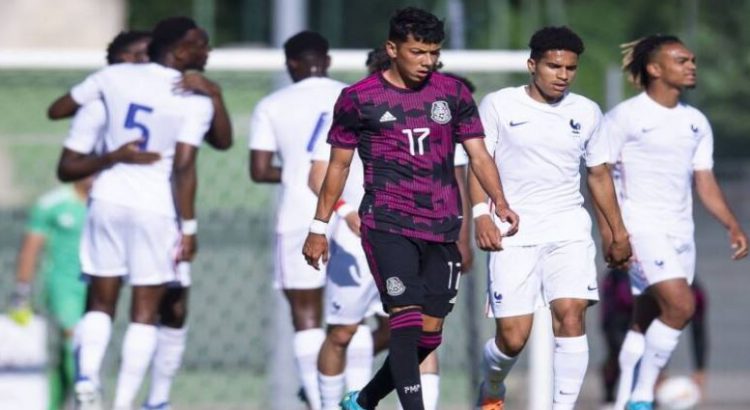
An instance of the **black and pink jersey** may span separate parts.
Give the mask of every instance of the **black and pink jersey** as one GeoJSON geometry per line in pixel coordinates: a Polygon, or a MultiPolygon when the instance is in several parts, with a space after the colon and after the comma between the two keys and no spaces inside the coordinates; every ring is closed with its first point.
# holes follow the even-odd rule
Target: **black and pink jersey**
{"type": "Polygon", "coordinates": [[[460,230],[462,209],[459,191],[454,175],[454,145],[471,138],[483,137],[484,133],[475,103],[469,91],[461,82],[438,73],[433,73],[418,90],[402,89],[387,82],[381,73],[376,73],[343,90],[337,101],[328,141],[333,147],[357,149],[364,165],[365,193],[360,209],[361,222],[368,228],[436,242],[456,242],[460,230]]]}

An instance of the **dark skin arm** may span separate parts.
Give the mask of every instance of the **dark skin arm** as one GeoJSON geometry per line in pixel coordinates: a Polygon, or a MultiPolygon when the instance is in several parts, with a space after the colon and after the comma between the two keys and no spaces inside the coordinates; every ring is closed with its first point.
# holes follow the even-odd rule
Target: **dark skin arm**
{"type": "Polygon", "coordinates": [[[124,145],[116,150],[100,156],[88,154],[83,154],[64,147],[59,160],[57,170],[57,175],[61,182],[72,182],[95,174],[117,163],[140,164],[150,164],[160,159],[160,154],[153,152],[148,152],[140,151],[138,147],[139,141],[135,141],[124,145]]]}
{"type": "Polygon", "coordinates": [[[187,71],[175,87],[179,90],[187,90],[201,94],[210,98],[214,109],[214,113],[210,128],[204,140],[217,150],[228,150],[233,145],[233,132],[230,118],[224,103],[221,87],[216,83],[208,79],[201,73],[197,71],[187,71]]]}
{"type": "Polygon", "coordinates": [[[273,165],[272,163],[274,152],[270,151],[250,150],[250,157],[249,161],[250,173],[250,177],[253,182],[260,183],[281,183],[281,168],[273,165]]]}
{"type": "Polygon", "coordinates": [[[47,113],[48,119],[55,120],[72,117],[77,111],[80,106],[72,97],[69,92],[57,99],[48,107],[47,113]]]}
{"type": "MultiPolygon", "coordinates": [[[[197,174],[196,170],[197,148],[191,145],[182,143],[177,143],[175,150],[175,156],[173,166],[173,193],[179,217],[183,220],[191,220],[195,219],[195,199],[197,188],[197,174]]],[[[196,235],[182,235],[181,242],[179,259],[183,261],[191,261],[194,257],[197,250],[197,239],[196,235]]]]}
{"type": "Polygon", "coordinates": [[[468,195],[467,186],[467,175],[465,166],[455,167],[455,176],[458,183],[462,205],[462,223],[457,244],[462,258],[462,264],[461,268],[463,273],[469,272],[473,265],[473,251],[471,243],[471,204],[468,195]]]}

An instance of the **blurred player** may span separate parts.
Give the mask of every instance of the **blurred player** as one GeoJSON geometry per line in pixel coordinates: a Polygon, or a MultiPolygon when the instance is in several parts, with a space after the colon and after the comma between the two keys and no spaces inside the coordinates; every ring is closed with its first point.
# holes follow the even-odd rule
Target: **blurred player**
{"type": "Polygon", "coordinates": [[[204,31],[188,18],[172,18],[161,21],[154,29],[148,51],[152,64],[119,64],[104,69],[92,75],[51,106],[49,113],[64,115],[74,111],[81,105],[100,98],[106,102],[108,117],[105,145],[115,150],[101,156],[90,156],[65,148],[57,171],[61,179],[71,179],[101,171],[94,185],[81,253],[83,271],[91,277],[89,305],[80,326],[79,374],[76,390],[79,408],[101,408],[99,373],[102,358],[109,340],[121,276],[128,275],[133,288],[131,319],[123,344],[123,354],[114,407],[129,409],[156,348],[158,311],[165,292],[164,283],[178,280],[175,259],[189,262],[195,254],[197,225],[194,214],[194,198],[196,186],[195,162],[197,147],[210,127],[213,116],[213,105],[209,98],[191,93],[175,93],[174,88],[186,70],[203,68],[208,54],[208,40],[204,31]],[[178,226],[175,217],[182,218],[178,226]],[[129,87],[118,87],[126,82],[129,87]]]}
{"type": "Polygon", "coordinates": [[[434,71],[444,36],[443,23],[430,13],[416,8],[407,8],[397,12],[392,19],[386,49],[391,60],[390,69],[372,75],[344,90],[338,100],[328,141],[333,148],[314,219],[304,247],[304,253],[308,263],[317,268],[328,259],[327,224],[344,186],[356,147],[364,166],[365,194],[360,207],[362,243],[383,303],[388,310],[391,334],[388,357],[383,366],[361,391],[347,394],[341,404],[344,409],[372,409],[395,388],[405,410],[424,409],[418,364],[441,343],[443,321],[455,302],[461,266],[461,256],[456,245],[461,224],[461,201],[454,173],[453,160],[456,142],[462,143],[471,159],[472,167],[498,207],[498,215],[517,224],[516,217],[505,203],[496,169],[481,140],[483,132],[474,102],[469,92],[461,82],[434,71]]]}
{"type": "MultiPolygon", "coordinates": [[[[734,260],[744,258],[748,252],[747,238],[727,203],[712,171],[713,136],[709,122],[700,111],[680,101],[683,92],[696,86],[696,64],[694,54],[674,36],[652,35],[625,45],[623,67],[633,81],[643,92],[617,106],[606,115],[604,130],[612,148],[610,159],[622,176],[621,205],[626,225],[631,235],[635,259],[629,270],[632,290],[636,297],[632,329],[626,335],[619,359],[621,369],[617,405],[632,410],[653,409],[655,382],[676,346],[681,332],[694,314],[695,302],[690,286],[694,276],[695,262],[694,225],[692,215],[692,186],[694,182],[698,196],[711,214],[728,229],[734,260]],[[640,360],[639,369],[634,383],[634,368],[640,360]]],[[[607,244],[610,238],[605,230],[603,240],[607,244]]]]}
{"type": "Polygon", "coordinates": [[[296,364],[308,404],[315,410],[320,409],[320,399],[317,370],[318,353],[325,337],[322,325],[322,303],[325,274],[308,266],[300,255],[309,223],[315,211],[316,197],[307,184],[311,163],[312,153],[317,140],[325,137],[335,100],[346,84],[327,78],[327,70],[330,64],[328,41],[316,32],[304,31],[289,38],[284,45],[287,69],[294,83],[262,99],[255,108],[250,125],[250,177],[256,183],[281,183],[282,194],[277,215],[275,285],[282,290],[290,305],[295,334],[293,342],[296,364]],[[272,164],[273,155],[277,153],[282,162],[281,168],[272,164]]]}
{"type": "MultiPolygon", "coordinates": [[[[489,151],[494,157],[510,202],[523,222],[518,235],[502,241],[502,251],[489,253],[488,314],[496,319],[496,335],[484,346],[479,405],[482,409],[504,409],[505,379],[530,336],[534,311],[544,306],[550,307],[555,341],[553,369],[554,377],[553,410],[573,409],[587,369],[589,348],[584,328],[586,308],[598,300],[595,261],[595,247],[591,234],[591,219],[583,207],[583,198],[580,192],[580,163],[583,158],[588,170],[587,181],[594,201],[604,212],[606,226],[613,231],[615,240],[607,250],[606,260],[613,264],[621,264],[630,258],[630,247],[617,204],[612,180],[606,163],[608,152],[606,141],[599,134],[601,111],[594,101],[568,91],[577,74],[579,58],[585,47],[579,36],[566,27],[546,27],[534,33],[529,44],[531,51],[527,64],[530,75],[529,85],[502,89],[485,97],[480,106],[480,113],[487,137],[485,141],[489,151]]],[[[495,251],[501,250],[491,242],[505,227],[490,217],[484,196],[471,176],[470,182],[477,240],[481,249],[495,251]]]]}

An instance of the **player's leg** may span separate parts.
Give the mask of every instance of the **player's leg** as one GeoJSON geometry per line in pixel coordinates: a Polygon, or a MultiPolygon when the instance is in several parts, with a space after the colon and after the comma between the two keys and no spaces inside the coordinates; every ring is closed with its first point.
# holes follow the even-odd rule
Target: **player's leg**
{"type": "Polygon", "coordinates": [[[67,279],[50,280],[46,288],[49,312],[60,329],[60,337],[58,349],[59,353],[57,373],[59,377],[60,400],[57,408],[61,408],[72,391],[76,380],[74,335],[76,326],[83,316],[86,303],[86,285],[78,280],[66,278],[67,279]]]}
{"type": "Polygon", "coordinates": [[[387,314],[380,314],[376,313],[374,316],[377,322],[377,328],[372,332],[373,346],[373,355],[377,355],[387,349],[390,338],[390,329],[388,325],[388,318],[387,314]]]}
{"type": "Polygon", "coordinates": [[[337,409],[343,393],[346,382],[344,371],[346,366],[347,352],[347,348],[356,332],[358,331],[359,325],[355,324],[344,325],[342,324],[329,324],[328,326],[326,338],[320,350],[318,358],[318,372],[322,410],[328,410],[337,409]]]}
{"type": "MultiPolygon", "coordinates": [[[[422,386],[423,401],[425,410],[436,410],[439,396],[439,364],[437,351],[433,351],[420,363],[420,378],[422,386]]],[[[398,406],[398,410],[404,410],[399,401],[398,406]]]]}

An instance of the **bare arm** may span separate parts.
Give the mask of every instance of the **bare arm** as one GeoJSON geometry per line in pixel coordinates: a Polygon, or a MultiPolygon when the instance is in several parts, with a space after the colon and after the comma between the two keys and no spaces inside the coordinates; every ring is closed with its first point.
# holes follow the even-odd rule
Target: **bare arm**
{"type": "Polygon", "coordinates": [[[39,256],[44,248],[45,240],[45,236],[38,233],[28,232],[24,237],[17,257],[16,276],[16,283],[31,284],[34,280],[36,268],[38,264],[39,256]]]}
{"type": "Polygon", "coordinates": [[[250,150],[250,158],[249,162],[250,170],[250,177],[253,182],[260,183],[280,183],[282,169],[273,165],[272,163],[274,152],[270,151],[250,150]]]}
{"type": "MultiPolygon", "coordinates": [[[[179,217],[182,221],[195,219],[195,197],[197,189],[197,173],[196,169],[197,147],[183,143],[177,143],[175,150],[175,156],[173,166],[173,193],[179,217]]],[[[180,260],[187,261],[192,260],[197,250],[197,239],[195,234],[189,235],[183,235],[181,241],[181,251],[180,260]]]]}
{"type": "Polygon", "coordinates": [[[62,119],[72,117],[77,111],[80,106],[72,97],[69,92],[57,99],[48,107],[47,114],[48,118],[52,120],[62,119]]]}
{"type": "MultiPolygon", "coordinates": [[[[595,206],[601,214],[604,221],[611,234],[612,240],[606,254],[605,259],[611,267],[620,266],[627,263],[632,254],[629,242],[629,236],[622,219],[617,201],[614,187],[609,168],[606,164],[601,164],[589,168],[587,181],[595,206]]],[[[605,229],[600,226],[600,230],[605,229]]]]}
{"type": "Polygon", "coordinates": [[[181,90],[187,90],[202,94],[211,98],[214,112],[210,128],[205,139],[211,146],[218,150],[227,150],[233,145],[233,135],[231,121],[223,100],[221,87],[216,83],[208,79],[201,73],[197,71],[188,71],[183,76],[176,86],[181,90]]]}
{"type": "Polygon", "coordinates": [[[58,162],[57,173],[58,178],[63,182],[70,182],[82,179],[92,175],[117,163],[142,164],[150,164],[160,159],[160,154],[153,152],[141,151],[138,147],[139,141],[135,141],[124,145],[116,150],[100,156],[83,154],[64,147],[58,162]]]}
{"type": "Polygon", "coordinates": [[[310,172],[308,178],[308,185],[312,191],[316,194],[316,196],[320,195],[320,191],[325,177],[328,166],[328,162],[324,161],[312,161],[311,166],[310,172]]]}
{"type": "Polygon", "coordinates": [[[473,251],[470,239],[471,237],[471,202],[468,195],[467,184],[467,174],[465,166],[457,166],[454,171],[458,184],[462,205],[462,223],[457,244],[462,257],[462,272],[468,272],[472,268],[473,262],[473,251]]]}
{"type": "Polygon", "coordinates": [[[711,170],[699,170],[694,172],[695,185],[697,194],[705,207],[728,231],[730,238],[731,245],[734,251],[732,258],[736,260],[746,257],[748,253],[748,241],[747,237],[729,206],[724,195],[711,170]]]}

